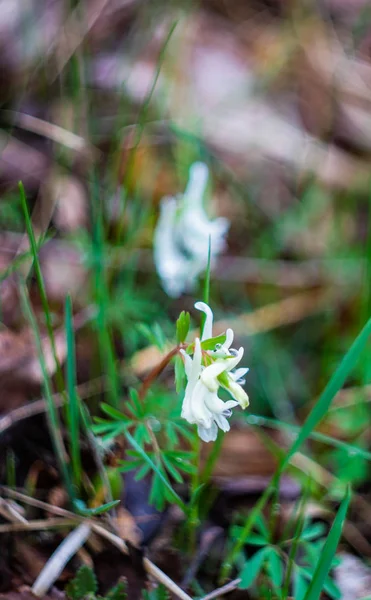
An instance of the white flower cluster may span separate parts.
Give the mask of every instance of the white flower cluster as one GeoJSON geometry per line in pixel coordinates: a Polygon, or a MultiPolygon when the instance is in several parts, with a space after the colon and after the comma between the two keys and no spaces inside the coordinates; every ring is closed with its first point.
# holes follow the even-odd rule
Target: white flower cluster
{"type": "Polygon", "coordinates": [[[208,305],[202,302],[196,302],[195,308],[202,311],[206,314],[206,319],[201,340],[196,337],[193,356],[189,356],[184,350],[180,350],[184,358],[187,383],[182,409],[182,417],[192,424],[197,424],[199,437],[206,442],[215,441],[218,433],[218,427],[224,431],[229,431],[230,427],[227,418],[231,416],[233,408],[239,404],[244,410],[249,404],[248,396],[241,386],[245,383],[244,377],[249,370],[245,368],[234,369],[242,359],[245,350],[241,347],[238,351],[231,348],[234,334],[231,328],[227,330],[225,343],[209,351],[202,350],[201,342],[212,338],[213,313],[208,305]],[[225,402],[217,395],[220,387],[226,389],[233,399],[225,402]]]}
{"type": "Polygon", "coordinates": [[[176,197],[163,197],[160,206],[160,214],[154,236],[154,261],[163,286],[168,296],[179,297],[183,292],[192,290],[198,277],[207,267],[209,242],[211,249],[211,260],[225,248],[225,238],[229,225],[228,220],[221,217],[213,220],[209,219],[203,207],[203,197],[208,183],[208,168],[204,163],[196,162],[191,166],[188,184],[184,194],[176,197]]]}

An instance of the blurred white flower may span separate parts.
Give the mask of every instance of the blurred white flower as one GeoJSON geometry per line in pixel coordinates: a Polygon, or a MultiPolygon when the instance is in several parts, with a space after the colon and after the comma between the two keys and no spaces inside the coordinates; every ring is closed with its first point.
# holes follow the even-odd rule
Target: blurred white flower
{"type": "Polygon", "coordinates": [[[202,351],[201,342],[212,338],[212,330],[213,314],[209,306],[201,301],[194,306],[206,314],[206,319],[204,325],[202,339],[196,338],[193,357],[189,356],[184,350],[180,350],[184,358],[187,383],[181,414],[190,424],[197,424],[199,437],[206,442],[215,441],[217,435],[218,427],[224,431],[229,431],[230,427],[227,417],[231,416],[231,409],[240,404],[243,409],[247,407],[249,403],[248,396],[241,386],[244,382],[243,378],[249,369],[243,368],[233,370],[241,360],[244,352],[243,348],[236,350],[230,348],[234,335],[231,329],[227,329],[225,344],[217,346],[214,350],[202,351]],[[219,387],[223,387],[229,392],[233,399],[225,402],[218,396],[219,387]],[[206,360],[202,360],[204,351],[206,360]]]}
{"type": "Polygon", "coordinates": [[[211,260],[225,248],[225,238],[229,225],[228,220],[221,217],[213,220],[209,219],[203,207],[203,197],[207,186],[208,176],[208,168],[204,163],[196,162],[190,168],[188,185],[183,195],[163,198],[160,205],[160,213],[154,236],[154,261],[163,286],[169,296],[178,297],[185,291],[192,290],[198,277],[207,267],[209,242],[211,246],[211,260]]]}

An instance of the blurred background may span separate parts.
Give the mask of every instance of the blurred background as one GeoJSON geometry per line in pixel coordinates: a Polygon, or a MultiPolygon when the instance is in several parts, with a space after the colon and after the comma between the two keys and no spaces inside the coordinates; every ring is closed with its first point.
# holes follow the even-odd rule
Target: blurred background
{"type": "MultiPolygon", "coordinates": [[[[202,160],[210,170],[205,205],[209,218],[224,217],[230,223],[225,248],[214,261],[211,276],[210,303],[214,311],[217,332],[233,326],[238,342],[246,347],[244,362],[250,369],[246,386],[252,410],[235,414],[228,448],[217,469],[220,476],[269,476],[276,463],[250,425],[266,425],[273,441],[280,435],[271,419],[299,426],[371,313],[370,155],[371,151],[371,9],[368,0],[322,0],[307,2],[292,0],[207,0],[200,2],[125,0],[0,0],[0,250],[1,283],[0,376],[0,410],[3,414],[40,396],[42,378],[29,324],[20,304],[16,273],[27,275],[32,303],[41,330],[46,330],[44,311],[27,249],[18,182],[23,182],[34,231],[40,246],[40,263],[62,363],[66,354],[63,330],[63,306],[68,293],[73,298],[78,383],[83,384],[109,372],[108,330],[122,369],[124,386],[137,382],[158,359],[158,331],[172,338],[175,320],[182,309],[194,313],[193,304],[203,296],[203,274],[195,287],[176,298],[168,297],[157,274],[153,256],[153,240],[162,197],[184,193],[192,163],[202,160]]],[[[319,430],[323,433],[366,449],[370,446],[371,355],[368,346],[345,389],[337,395],[319,430]]],[[[369,461],[342,449],[311,441],[308,449],[314,462],[336,476],[327,480],[329,490],[350,481],[367,496],[369,492],[369,461]]],[[[370,548],[368,540],[361,550],[366,555],[370,548]]]]}

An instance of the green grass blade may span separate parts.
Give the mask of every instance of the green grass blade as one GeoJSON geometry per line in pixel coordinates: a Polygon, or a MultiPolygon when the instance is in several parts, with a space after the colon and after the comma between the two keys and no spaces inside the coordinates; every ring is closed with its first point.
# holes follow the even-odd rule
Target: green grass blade
{"type": "Polygon", "coordinates": [[[110,402],[113,406],[118,406],[120,397],[120,386],[117,368],[115,352],[110,330],[107,321],[107,312],[109,305],[109,290],[104,269],[105,259],[105,241],[102,203],[98,181],[94,173],[92,173],[92,186],[91,190],[92,204],[92,211],[93,233],[92,240],[93,258],[95,281],[95,299],[98,309],[96,323],[98,333],[100,354],[103,368],[109,382],[108,394],[110,402]]]}
{"type": "Polygon", "coordinates": [[[67,296],[65,303],[65,323],[67,347],[67,361],[66,365],[67,379],[68,402],[66,403],[67,419],[70,442],[70,446],[71,464],[74,481],[77,489],[81,480],[81,472],[82,474],[79,432],[80,428],[79,426],[80,402],[76,392],[76,372],[75,349],[74,332],[72,316],[72,305],[70,296],[67,296]]]}
{"type": "Polygon", "coordinates": [[[292,457],[309,437],[314,429],[325,415],[334,397],[343,386],[349,375],[353,369],[366,344],[371,333],[371,319],[369,319],[360,333],[344,357],[322,393],[316,404],[310,413],[301,429],[300,433],[288,451],[281,465],[281,471],[288,465],[292,457]]]}
{"type": "Polygon", "coordinates": [[[50,434],[54,450],[62,477],[71,500],[75,498],[74,490],[67,465],[68,457],[65,449],[61,432],[61,425],[58,412],[53,399],[50,379],[43,352],[41,338],[35,316],[32,309],[25,284],[21,281],[20,286],[20,294],[22,307],[34,333],[35,342],[41,369],[43,376],[43,385],[47,406],[47,420],[50,434]]]}
{"type": "Polygon", "coordinates": [[[59,360],[57,354],[54,337],[52,322],[44,282],[38,257],[38,250],[32,224],[28,209],[24,187],[21,181],[18,185],[20,193],[21,204],[24,215],[27,234],[29,239],[36,279],[38,286],[42,305],[46,322],[48,334],[50,339],[53,357],[55,362],[56,372],[56,379],[59,393],[64,394],[64,382],[59,360]]]}
{"type": "Polygon", "coordinates": [[[249,516],[246,521],[239,538],[230,550],[222,567],[221,574],[221,583],[223,583],[228,577],[236,558],[241,551],[246,542],[247,538],[251,532],[257,519],[262,512],[265,506],[276,487],[279,477],[279,471],[273,477],[271,481],[260,498],[251,511],[249,516]]]}
{"type": "MultiPolygon", "coordinates": [[[[371,452],[328,435],[318,432],[312,431],[308,437],[313,440],[338,448],[340,448],[353,455],[371,461],[371,452]]],[[[246,422],[255,427],[266,427],[282,431],[287,431],[298,434],[300,431],[300,427],[289,423],[285,423],[277,419],[258,415],[251,414],[246,416],[246,422]]]]}
{"type": "Polygon", "coordinates": [[[327,577],[331,568],[332,562],[335,555],[338,544],[341,537],[343,527],[350,502],[351,496],[350,488],[349,487],[342,501],[320,556],[304,600],[319,600],[327,577]]]}

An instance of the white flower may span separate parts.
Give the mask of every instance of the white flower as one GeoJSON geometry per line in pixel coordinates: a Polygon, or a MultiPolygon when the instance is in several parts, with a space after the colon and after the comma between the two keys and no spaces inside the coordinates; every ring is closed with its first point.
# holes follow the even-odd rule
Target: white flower
{"type": "Polygon", "coordinates": [[[212,327],[213,315],[209,305],[198,301],[194,307],[205,312],[206,316],[203,332],[202,339],[196,338],[194,351],[192,359],[184,350],[181,350],[185,363],[187,382],[181,415],[191,424],[197,424],[199,437],[206,442],[215,441],[217,435],[218,427],[224,431],[229,431],[230,427],[227,417],[231,416],[231,409],[240,404],[242,408],[246,408],[249,402],[247,395],[241,387],[242,378],[249,369],[241,369],[233,370],[240,361],[243,355],[243,347],[236,351],[230,348],[233,341],[233,332],[230,328],[226,334],[226,342],[216,350],[204,352],[212,362],[206,366],[203,364],[201,342],[212,338],[212,327]],[[231,395],[233,399],[225,402],[217,395],[220,386],[226,389],[231,395]]]}
{"type": "Polygon", "coordinates": [[[224,402],[218,397],[217,392],[209,389],[204,383],[201,376],[203,370],[202,361],[202,354],[200,340],[196,337],[193,359],[182,350],[185,361],[185,368],[188,382],[186,388],[182,409],[182,417],[192,424],[197,424],[199,437],[206,442],[215,441],[217,436],[218,426],[224,431],[228,431],[230,427],[227,417],[231,415],[231,409],[239,403],[233,400],[224,402]]]}
{"type": "MultiPolygon", "coordinates": [[[[248,396],[241,386],[245,383],[244,377],[249,369],[247,368],[240,368],[232,371],[242,359],[244,352],[243,346],[236,350],[231,348],[234,337],[234,333],[232,329],[227,329],[226,334],[226,339],[223,345],[218,346],[214,351],[209,351],[208,354],[216,359],[211,365],[207,367],[202,374],[202,378],[205,384],[211,389],[217,389],[220,385],[229,392],[232,397],[245,409],[249,404],[248,396]]],[[[202,341],[212,338],[212,334],[213,314],[209,306],[203,302],[197,302],[194,307],[206,314],[206,319],[203,330],[202,341]]]]}
{"type": "Polygon", "coordinates": [[[209,241],[211,248],[211,259],[215,258],[225,247],[225,236],[229,226],[228,220],[224,218],[209,219],[203,207],[203,197],[206,190],[208,178],[208,167],[203,163],[199,162],[193,164],[190,170],[188,184],[184,194],[177,197],[166,197],[162,199],[160,206],[160,214],[154,236],[154,261],[165,291],[172,297],[178,297],[185,291],[192,290],[199,274],[207,268],[209,241]]]}

